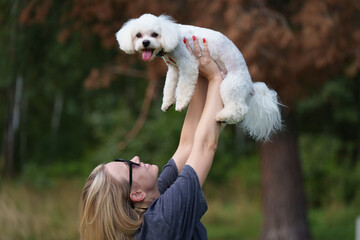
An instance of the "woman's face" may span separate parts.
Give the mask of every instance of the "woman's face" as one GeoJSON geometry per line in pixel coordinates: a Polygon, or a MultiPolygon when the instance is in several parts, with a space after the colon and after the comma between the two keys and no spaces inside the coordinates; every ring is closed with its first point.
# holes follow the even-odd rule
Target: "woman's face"
{"type": "MultiPolygon", "coordinates": [[[[158,174],[159,170],[157,165],[153,165],[147,164],[141,162],[138,156],[136,156],[129,161],[131,161],[140,164],[140,166],[134,165],[132,167],[132,189],[138,188],[148,193],[148,192],[157,191],[157,184],[158,174]]],[[[120,179],[124,178],[129,182],[129,165],[125,162],[111,162],[106,164],[106,168],[112,177],[120,181],[120,179]]]]}

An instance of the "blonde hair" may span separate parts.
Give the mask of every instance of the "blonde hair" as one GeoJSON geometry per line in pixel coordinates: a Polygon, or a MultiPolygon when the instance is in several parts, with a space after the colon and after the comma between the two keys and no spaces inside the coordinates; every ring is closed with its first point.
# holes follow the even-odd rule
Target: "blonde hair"
{"type": "Polygon", "coordinates": [[[135,209],[131,208],[130,199],[129,197],[130,191],[129,183],[124,178],[122,181],[118,181],[112,178],[105,168],[105,164],[101,164],[94,169],[86,181],[82,194],[80,204],[80,237],[84,240],[124,240],[133,239],[136,232],[141,226],[142,222],[142,215],[147,209],[143,202],[135,204],[135,209]]]}

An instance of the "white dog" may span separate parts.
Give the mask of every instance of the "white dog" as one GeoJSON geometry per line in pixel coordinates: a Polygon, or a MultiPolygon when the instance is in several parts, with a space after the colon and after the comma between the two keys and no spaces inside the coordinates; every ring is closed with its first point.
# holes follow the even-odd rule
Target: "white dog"
{"type": "MultiPolygon", "coordinates": [[[[164,89],[162,108],[165,112],[176,102],[176,110],[181,111],[185,109],[191,100],[198,79],[198,61],[189,52],[183,42],[184,38],[190,39],[193,35],[200,39],[206,39],[211,57],[218,65],[224,74],[224,78],[220,88],[221,95],[224,107],[216,116],[217,121],[233,124],[241,122],[241,126],[256,140],[268,140],[272,132],[280,129],[282,124],[276,92],[267,88],[266,83],[258,82],[253,84],[245,61],[241,53],[233,43],[221,33],[209,29],[175,23],[171,17],[163,15],[158,17],[151,14],[144,14],[140,18],[128,20],[116,34],[120,49],[131,55],[136,52],[142,53],[143,60],[150,61],[157,56],[162,57],[168,67],[164,89]]],[[[188,41],[193,49],[193,40],[188,41]]]]}

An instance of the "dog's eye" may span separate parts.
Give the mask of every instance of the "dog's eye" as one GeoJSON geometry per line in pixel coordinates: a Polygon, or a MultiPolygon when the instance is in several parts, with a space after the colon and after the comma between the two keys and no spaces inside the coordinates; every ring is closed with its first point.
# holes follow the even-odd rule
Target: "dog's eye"
{"type": "Polygon", "coordinates": [[[137,33],[136,36],[137,38],[141,38],[142,34],[141,36],[141,33],[137,33]]]}
{"type": "Polygon", "coordinates": [[[155,38],[159,35],[158,34],[154,32],[155,33],[153,33],[150,35],[155,38]]]}

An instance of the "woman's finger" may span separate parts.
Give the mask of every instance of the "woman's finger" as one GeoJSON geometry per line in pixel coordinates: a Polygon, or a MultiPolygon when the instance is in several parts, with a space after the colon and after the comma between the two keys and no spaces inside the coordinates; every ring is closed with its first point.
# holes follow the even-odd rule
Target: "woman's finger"
{"type": "Polygon", "coordinates": [[[210,52],[209,54],[208,44],[205,38],[203,38],[203,41],[204,45],[203,43],[204,47],[203,51],[204,53],[204,57],[206,58],[210,58],[210,52]]]}
{"type": "Polygon", "coordinates": [[[197,59],[198,58],[202,57],[202,55],[200,47],[196,37],[194,36],[192,36],[194,43],[194,47],[196,55],[197,59]]]}
{"type": "Polygon", "coordinates": [[[184,38],[183,41],[185,43],[186,47],[192,56],[194,56],[194,54],[186,38],[184,38]]]}

